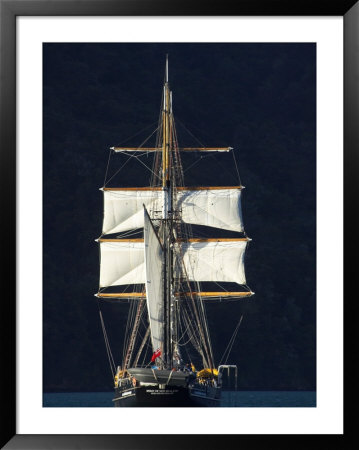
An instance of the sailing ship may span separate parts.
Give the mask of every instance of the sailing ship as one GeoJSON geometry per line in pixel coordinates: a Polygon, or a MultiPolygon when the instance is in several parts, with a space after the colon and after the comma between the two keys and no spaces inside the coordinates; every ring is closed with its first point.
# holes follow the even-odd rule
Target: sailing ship
{"type": "Polygon", "coordinates": [[[176,132],[168,74],[168,57],[166,63],[161,109],[155,147],[111,147],[110,154],[127,155],[131,158],[141,154],[153,155],[152,177],[149,187],[108,187],[106,183],[102,188],[104,203],[102,235],[98,239],[100,258],[99,290],[96,295],[99,303],[108,300],[116,302],[127,301],[130,305],[122,363],[115,365],[101,311],[100,315],[107,351],[112,369],[115,389],[114,406],[218,406],[224,381],[231,383],[233,374],[237,378],[237,365],[215,365],[205,307],[206,301],[241,299],[254,295],[246,283],[244,267],[244,254],[250,240],[244,230],[241,208],[241,197],[243,186],[185,186],[181,155],[186,153],[231,152],[232,147],[179,147],[176,132]],[[230,230],[236,234],[236,238],[202,238],[195,235],[194,226],[210,228],[220,235],[220,230],[230,230]],[[236,283],[239,287],[235,290],[207,291],[202,289],[203,282],[236,283]]]}

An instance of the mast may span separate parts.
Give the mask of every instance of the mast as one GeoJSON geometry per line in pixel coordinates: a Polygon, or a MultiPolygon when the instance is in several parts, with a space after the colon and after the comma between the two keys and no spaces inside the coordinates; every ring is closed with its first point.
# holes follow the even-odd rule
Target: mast
{"type": "Polygon", "coordinates": [[[172,326],[171,303],[172,262],[171,241],[172,223],[171,204],[172,190],[171,181],[170,158],[170,95],[168,77],[168,55],[166,55],[166,63],[163,105],[163,130],[162,134],[163,138],[162,147],[162,181],[163,203],[162,225],[163,259],[163,282],[164,320],[165,324],[164,331],[164,337],[163,360],[166,367],[171,368],[172,364],[172,339],[171,332],[172,326]]]}
{"type": "MultiPolygon", "coordinates": [[[[104,217],[102,231],[99,240],[101,260],[99,291],[96,295],[100,299],[113,299],[146,302],[149,324],[146,336],[150,334],[153,352],[160,350],[161,354],[156,363],[163,368],[172,368],[175,357],[180,356],[179,346],[187,339],[202,357],[204,366],[215,368],[208,326],[203,301],[213,299],[238,299],[250,297],[254,294],[246,284],[244,269],[244,255],[249,239],[244,231],[241,207],[241,197],[243,186],[185,186],[180,153],[197,152],[230,152],[232,147],[178,147],[172,107],[172,94],[169,83],[167,54],[164,79],[162,108],[155,147],[110,147],[114,153],[151,152],[155,154],[153,172],[160,177],[159,183],[152,180],[149,187],[105,187],[101,188],[104,198],[104,217]],[[193,238],[191,224],[242,233],[242,237],[232,238],[193,238]],[[207,282],[229,282],[244,286],[242,290],[233,292],[225,290],[218,292],[202,290],[200,283],[207,282]],[[139,292],[118,291],[104,292],[107,287],[128,285],[144,284],[145,288],[139,292]],[[143,228],[143,239],[137,238],[128,239],[127,232],[143,228]],[[117,237],[102,238],[119,233],[117,237]]],[[[127,363],[129,363],[135,344],[134,340],[129,344],[127,363]]],[[[139,323],[138,317],[133,326],[133,337],[137,334],[139,323]]],[[[140,352],[144,347],[144,341],[140,347],[140,352]]]]}
{"type": "MultiPolygon", "coordinates": [[[[164,191],[170,184],[169,161],[169,141],[170,143],[169,134],[169,96],[168,69],[168,54],[166,57],[166,71],[164,87],[163,112],[163,133],[162,154],[163,158],[162,163],[162,187],[164,191]]],[[[164,201],[164,218],[167,218],[166,213],[166,208],[168,212],[167,204],[164,201]]]]}

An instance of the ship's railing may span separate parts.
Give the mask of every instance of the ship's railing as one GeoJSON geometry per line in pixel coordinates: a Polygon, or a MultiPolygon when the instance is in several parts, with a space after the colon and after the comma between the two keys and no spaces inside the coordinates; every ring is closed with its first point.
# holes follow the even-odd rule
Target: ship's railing
{"type": "Polygon", "coordinates": [[[222,388],[229,390],[237,390],[238,374],[238,369],[236,365],[220,365],[218,368],[219,378],[222,388]]]}

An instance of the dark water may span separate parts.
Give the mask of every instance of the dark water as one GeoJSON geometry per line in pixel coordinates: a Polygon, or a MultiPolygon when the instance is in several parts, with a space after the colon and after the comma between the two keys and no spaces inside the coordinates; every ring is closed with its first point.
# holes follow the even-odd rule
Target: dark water
{"type": "MultiPolygon", "coordinates": [[[[222,391],[221,407],[316,407],[316,392],[312,391],[222,391]]],[[[96,392],[74,393],[45,393],[43,396],[43,407],[113,407],[113,392],[96,392]]]]}

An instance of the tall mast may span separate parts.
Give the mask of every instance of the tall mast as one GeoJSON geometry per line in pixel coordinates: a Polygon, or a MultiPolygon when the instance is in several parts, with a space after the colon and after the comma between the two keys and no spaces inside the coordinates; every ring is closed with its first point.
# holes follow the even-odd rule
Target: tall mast
{"type": "Polygon", "coordinates": [[[171,330],[172,326],[171,322],[172,318],[171,311],[171,296],[172,264],[171,237],[172,227],[171,200],[172,195],[171,190],[170,150],[170,94],[168,78],[168,54],[166,60],[163,106],[162,121],[163,128],[162,133],[163,138],[162,147],[162,182],[163,200],[162,237],[164,253],[163,267],[164,313],[165,324],[164,331],[164,339],[163,358],[165,365],[170,369],[172,365],[172,341],[171,330]]]}
{"type": "MultiPolygon", "coordinates": [[[[164,188],[169,187],[170,176],[169,163],[169,158],[170,152],[169,145],[170,147],[169,127],[170,105],[170,95],[168,79],[168,54],[166,57],[166,71],[164,88],[163,111],[163,138],[162,153],[163,157],[162,174],[162,187],[164,188]]],[[[168,207],[167,210],[168,213],[168,207]]]]}

